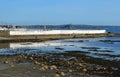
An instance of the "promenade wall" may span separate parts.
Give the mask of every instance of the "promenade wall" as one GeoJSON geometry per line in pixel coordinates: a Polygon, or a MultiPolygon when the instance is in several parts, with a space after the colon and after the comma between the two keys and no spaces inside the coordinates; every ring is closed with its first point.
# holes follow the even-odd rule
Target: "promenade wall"
{"type": "Polygon", "coordinates": [[[9,32],[10,35],[48,35],[61,34],[97,34],[106,33],[106,30],[50,30],[46,31],[34,30],[16,30],[14,31],[15,30],[9,32]]]}

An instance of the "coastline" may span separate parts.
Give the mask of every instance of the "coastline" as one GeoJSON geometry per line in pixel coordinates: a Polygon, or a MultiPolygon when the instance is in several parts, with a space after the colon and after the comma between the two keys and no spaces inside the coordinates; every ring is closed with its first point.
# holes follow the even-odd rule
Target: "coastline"
{"type": "MultiPolygon", "coordinates": [[[[81,51],[65,51],[64,53],[46,53],[42,55],[36,54],[24,54],[6,55],[0,55],[0,66],[2,67],[0,70],[0,77],[11,77],[9,76],[16,77],[103,77],[107,76],[112,77],[119,77],[120,75],[120,61],[114,60],[113,61],[96,58],[86,55],[87,51],[86,53],[81,51]],[[54,66],[52,69],[51,66],[54,66]],[[58,76],[55,76],[56,75],[58,76]]],[[[52,40],[66,39],[83,38],[91,38],[110,37],[120,36],[120,34],[108,33],[104,34],[88,34],[80,35],[82,34],[76,35],[55,35],[37,36],[34,35],[30,36],[12,36],[2,37],[1,40],[2,43],[11,42],[34,42],[52,40]]],[[[105,40],[101,40],[102,42],[107,41],[105,40]]],[[[92,49],[94,49],[93,47],[92,49]]],[[[57,50],[55,51],[57,52],[57,50]]]]}
{"type": "Polygon", "coordinates": [[[80,51],[76,53],[77,52],[70,51],[72,52],[58,53],[47,53],[42,55],[34,54],[29,55],[25,54],[11,55],[1,55],[0,58],[0,66],[1,64],[2,68],[0,68],[0,76],[3,77],[35,77],[33,76],[38,77],[107,77],[105,76],[112,77],[119,77],[120,75],[120,69],[119,71],[120,66],[120,64],[119,66],[120,61],[113,61],[105,60],[97,58],[94,58],[86,55],[80,51]]]}

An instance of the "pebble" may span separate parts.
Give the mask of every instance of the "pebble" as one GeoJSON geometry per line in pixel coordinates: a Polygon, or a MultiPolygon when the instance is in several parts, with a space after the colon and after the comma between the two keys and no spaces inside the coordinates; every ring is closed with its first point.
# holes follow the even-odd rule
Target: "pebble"
{"type": "Polygon", "coordinates": [[[42,66],[39,70],[43,71],[47,70],[43,67],[42,66]]]}
{"type": "Polygon", "coordinates": [[[34,63],[38,65],[40,65],[40,63],[36,61],[34,63]]]}
{"type": "Polygon", "coordinates": [[[47,71],[48,67],[47,65],[46,65],[43,66],[47,71]]]}
{"type": "Polygon", "coordinates": [[[70,73],[74,71],[70,69],[68,70],[70,73]]]}
{"type": "Polygon", "coordinates": [[[84,67],[83,72],[87,72],[87,69],[85,68],[84,67]]]}
{"type": "Polygon", "coordinates": [[[57,66],[53,65],[51,67],[50,65],[50,70],[57,70],[57,66]]]}
{"type": "Polygon", "coordinates": [[[52,77],[62,77],[58,74],[56,74],[52,77]]]}
{"type": "Polygon", "coordinates": [[[61,76],[65,76],[65,73],[64,72],[60,72],[60,73],[61,76]]]}
{"type": "Polygon", "coordinates": [[[82,67],[84,65],[82,63],[78,63],[80,64],[78,65],[82,67]]]}
{"type": "Polygon", "coordinates": [[[7,64],[10,62],[6,60],[4,63],[7,64]]]}

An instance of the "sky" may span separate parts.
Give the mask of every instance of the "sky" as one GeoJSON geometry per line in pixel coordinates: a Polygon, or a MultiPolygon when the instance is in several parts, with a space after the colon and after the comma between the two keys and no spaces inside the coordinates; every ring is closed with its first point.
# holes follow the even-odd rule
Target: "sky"
{"type": "Polygon", "coordinates": [[[48,24],[52,25],[69,24],[80,24],[97,25],[113,25],[120,26],[120,0],[0,0],[0,24],[7,24],[24,25],[33,25],[48,24]]]}

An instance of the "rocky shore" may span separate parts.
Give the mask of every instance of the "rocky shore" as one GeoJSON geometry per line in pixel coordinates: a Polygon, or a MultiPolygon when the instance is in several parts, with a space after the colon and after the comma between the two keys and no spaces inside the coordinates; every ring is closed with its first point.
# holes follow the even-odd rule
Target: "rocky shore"
{"type": "MultiPolygon", "coordinates": [[[[57,50],[63,50],[63,48],[57,47],[56,48],[56,52],[48,52],[41,54],[23,54],[5,55],[0,55],[0,77],[120,77],[120,60],[106,60],[102,58],[96,58],[88,55],[86,54],[91,52],[75,51],[67,51],[59,53],[57,53],[57,50]]],[[[0,42],[4,43],[9,42],[34,42],[50,40],[66,39],[75,38],[86,38],[107,37],[120,36],[120,34],[108,33],[106,34],[100,34],[94,35],[96,34],[86,35],[88,34],[82,35],[61,35],[43,36],[12,36],[4,37],[0,38],[0,42]]],[[[101,52],[114,52],[111,50],[100,50],[100,48],[96,47],[80,47],[83,49],[88,49],[88,51],[101,52]]],[[[112,44],[116,42],[120,42],[119,40],[99,40],[99,42],[110,43],[112,44]]],[[[96,55],[103,55],[113,57],[120,57],[120,55],[99,54],[98,54],[96,55]]],[[[79,40],[76,42],[84,42],[83,40],[79,40]]],[[[70,42],[75,42],[73,41],[72,41],[70,42]]],[[[87,39],[86,41],[88,41],[87,39]]],[[[71,46],[73,46],[72,44],[71,46]]]]}
{"type": "Polygon", "coordinates": [[[27,54],[8,55],[4,55],[0,56],[0,66],[3,68],[0,68],[0,77],[120,77],[120,61],[115,61],[105,60],[98,58],[96,58],[88,56],[81,52],[80,51],[76,53],[77,52],[71,51],[67,51],[63,53],[45,53],[41,55],[35,54],[25,55],[27,54]]]}

